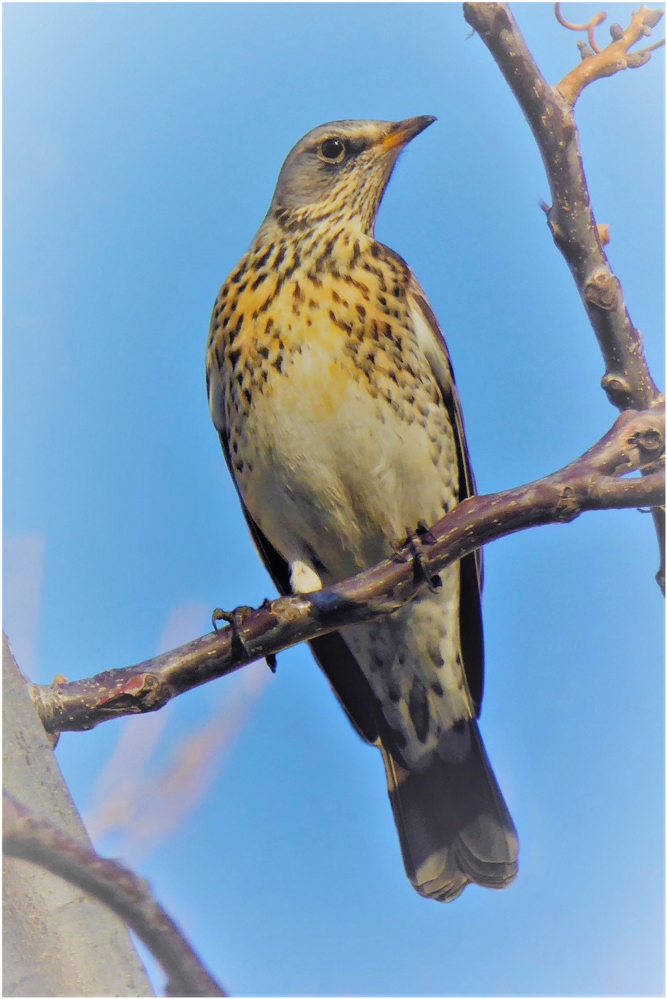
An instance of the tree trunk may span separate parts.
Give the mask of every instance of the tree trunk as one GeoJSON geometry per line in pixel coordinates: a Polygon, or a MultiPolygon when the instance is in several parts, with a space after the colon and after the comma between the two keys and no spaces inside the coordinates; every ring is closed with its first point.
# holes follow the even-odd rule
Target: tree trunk
{"type": "MultiPolygon", "coordinates": [[[[150,983],[124,923],[102,904],[51,873],[25,861],[7,857],[3,859],[3,908],[4,914],[3,995],[8,997],[103,996],[136,997],[154,995],[150,983]]],[[[5,788],[36,815],[50,821],[76,839],[89,844],[89,838],[65,784],[47,736],[26,689],[26,681],[17,666],[7,639],[3,634],[3,763],[5,788]]]]}

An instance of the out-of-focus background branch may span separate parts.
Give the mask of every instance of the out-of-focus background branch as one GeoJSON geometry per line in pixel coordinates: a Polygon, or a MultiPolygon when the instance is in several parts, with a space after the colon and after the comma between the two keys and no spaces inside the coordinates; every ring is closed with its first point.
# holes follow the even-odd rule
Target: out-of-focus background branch
{"type": "MultiPolygon", "coordinates": [[[[27,861],[63,879],[101,902],[125,921],[154,955],[167,973],[166,995],[171,996],[226,996],[225,992],[209,974],[188,942],[153,896],[147,882],[116,861],[102,858],[88,845],[58,829],[52,822],[39,818],[4,790],[3,795],[3,849],[5,856],[27,861]]],[[[106,991],[110,985],[103,979],[102,988],[106,991]]]]}

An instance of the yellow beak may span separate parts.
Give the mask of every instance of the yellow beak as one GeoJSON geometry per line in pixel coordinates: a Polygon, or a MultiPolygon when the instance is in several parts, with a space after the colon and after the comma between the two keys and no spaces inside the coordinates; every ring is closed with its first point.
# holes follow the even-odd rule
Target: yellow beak
{"type": "Polygon", "coordinates": [[[381,145],[384,151],[388,151],[397,147],[403,147],[437,119],[435,117],[424,115],[400,121],[394,124],[389,132],[381,142],[381,145]]]}

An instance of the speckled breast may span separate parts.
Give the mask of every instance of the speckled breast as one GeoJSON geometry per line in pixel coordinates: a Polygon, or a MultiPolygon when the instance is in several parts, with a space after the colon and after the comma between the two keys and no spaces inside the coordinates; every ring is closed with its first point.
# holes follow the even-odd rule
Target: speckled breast
{"type": "Polygon", "coordinates": [[[343,534],[350,558],[334,555],[336,577],[386,555],[387,539],[393,543],[420,520],[435,521],[455,502],[458,484],[454,439],[447,412],[429,364],[421,352],[414,329],[408,292],[409,272],[401,258],[369,238],[342,231],[324,238],[313,233],[297,241],[284,240],[254,247],[231,274],[220,293],[212,319],[208,358],[209,377],[220,379],[214,421],[227,438],[233,471],[249,511],[287,558],[299,556],[289,538],[294,534],[343,534]]]}

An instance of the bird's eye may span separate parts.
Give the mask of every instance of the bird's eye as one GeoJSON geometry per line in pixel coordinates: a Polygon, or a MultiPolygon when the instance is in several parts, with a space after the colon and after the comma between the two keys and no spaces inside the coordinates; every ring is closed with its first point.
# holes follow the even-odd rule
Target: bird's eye
{"type": "Polygon", "coordinates": [[[335,163],[342,162],[346,154],[346,145],[342,140],[335,138],[330,138],[325,140],[321,143],[320,150],[321,157],[328,162],[335,163]]]}

